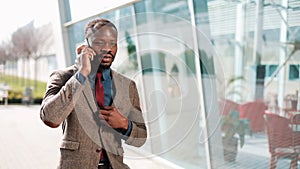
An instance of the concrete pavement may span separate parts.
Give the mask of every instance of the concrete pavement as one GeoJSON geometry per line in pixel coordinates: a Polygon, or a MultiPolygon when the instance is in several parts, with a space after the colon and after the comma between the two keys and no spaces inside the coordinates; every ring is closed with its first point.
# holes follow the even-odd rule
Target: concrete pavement
{"type": "MultiPolygon", "coordinates": [[[[20,105],[7,105],[9,106],[0,105],[0,146],[1,144],[0,153],[0,169],[52,169],[56,168],[59,158],[59,145],[62,132],[61,127],[55,129],[45,126],[39,118],[39,106],[37,105],[26,106],[20,105]]],[[[157,169],[180,168],[169,162],[158,157],[143,157],[144,155],[127,147],[125,150],[125,162],[133,169],[157,169]],[[129,158],[131,157],[140,157],[142,158],[129,158]]]]}
{"type": "Polygon", "coordinates": [[[0,169],[52,169],[56,168],[57,161],[59,156],[59,149],[58,149],[61,132],[61,128],[53,129],[45,126],[39,118],[39,106],[15,106],[7,105],[9,106],[0,105],[0,143],[1,147],[0,158],[0,169]]]}
{"type": "MultiPolygon", "coordinates": [[[[30,106],[16,105],[7,105],[9,106],[0,105],[0,169],[52,169],[56,168],[59,158],[59,147],[62,131],[60,127],[55,129],[49,128],[43,124],[39,117],[39,106],[37,105],[30,106]]],[[[269,166],[270,153],[269,155],[266,135],[255,135],[248,139],[247,137],[245,146],[239,150],[237,161],[233,163],[220,164],[220,166],[216,169],[252,169],[257,168],[262,169],[270,167],[269,166]]],[[[159,157],[147,154],[142,152],[137,149],[125,146],[125,157],[124,161],[133,169],[175,169],[179,167],[159,157]]],[[[278,168],[288,168],[289,164],[289,159],[281,159],[278,163],[278,168]]]]}

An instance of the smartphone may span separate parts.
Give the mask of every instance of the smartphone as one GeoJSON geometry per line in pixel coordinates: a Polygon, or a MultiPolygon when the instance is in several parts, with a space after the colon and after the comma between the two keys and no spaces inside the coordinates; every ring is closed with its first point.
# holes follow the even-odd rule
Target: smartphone
{"type": "MultiPolygon", "coordinates": [[[[92,72],[90,73],[96,73],[101,62],[103,58],[103,56],[98,54],[95,55],[93,60],[89,60],[91,61],[91,70],[92,72]]],[[[86,39],[87,43],[88,47],[89,47],[94,50],[91,46],[87,38],[86,39]]]]}

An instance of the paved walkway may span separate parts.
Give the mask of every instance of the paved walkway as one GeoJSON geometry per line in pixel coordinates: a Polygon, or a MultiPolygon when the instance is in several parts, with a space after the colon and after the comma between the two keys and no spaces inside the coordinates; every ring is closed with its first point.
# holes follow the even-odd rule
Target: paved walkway
{"type": "MultiPolygon", "coordinates": [[[[59,158],[59,146],[62,132],[60,127],[55,129],[45,126],[39,118],[39,106],[35,105],[31,106],[25,106],[7,105],[9,106],[0,105],[0,146],[1,144],[0,153],[0,169],[55,169],[59,158]]],[[[156,158],[126,158],[125,161],[132,169],[158,169],[179,168],[159,158],[155,157],[156,158]]],[[[139,156],[138,152],[132,150],[127,148],[125,151],[128,157],[135,157],[139,156]]]]}
{"type": "Polygon", "coordinates": [[[45,126],[39,118],[39,106],[6,106],[0,105],[0,143],[1,147],[0,158],[0,169],[52,169],[56,168],[57,160],[59,156],[58,148],[61,132],[61,128],[53,129],[45,126]]]}
{"type": "MultiPolygon", "coordinates": [[[[58,149],[62,132],[60,127],[55,129],[49,128],[43,124],[39,117],[39,106],[23,106],[7,105],[9,106],[0,105],[0,155],[0,169],[55,169],[59,158],[59,149],[58,149]]],[[[237,161],[233,163],[220,164],[220,166],[216,169],[262,169],[269,168],[269,162],[270,156],[268,150],[267,140],[265,134],[255,135],[250,138],[246,138],[246,144],[238,153],[237,161]]],[[[125,162],[133,169],[174,169],[180,168],[158,157],[146,157],[131,148],[125,147],[125,162]],[[130,158],[132,157],[142,157],[140,158],[130,158]]],[[[288,168],[289,163],[289,159],[280,159],[277,169],[283,169],[288,168]]]]}

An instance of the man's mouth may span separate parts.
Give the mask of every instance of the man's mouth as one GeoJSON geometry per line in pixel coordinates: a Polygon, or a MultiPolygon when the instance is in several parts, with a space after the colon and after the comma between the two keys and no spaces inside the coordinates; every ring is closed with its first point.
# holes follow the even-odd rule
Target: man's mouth
{"type": "Polygon", "coordinates": [[[104,54],[102,60],[103,61],[105,62],[110,61],[113,59],[113,56],[109,54],[104,54]]]}
{"type": "Polygon", "coordinates": [[[112,58],[112,55],[108,54],[104,54],[103,57],[104,58],[112,58]]]}

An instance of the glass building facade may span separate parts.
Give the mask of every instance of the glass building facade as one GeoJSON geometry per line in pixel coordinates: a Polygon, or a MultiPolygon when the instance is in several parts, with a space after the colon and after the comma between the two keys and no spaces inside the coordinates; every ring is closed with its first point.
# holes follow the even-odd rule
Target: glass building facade
{"type": "MultiPolygon", "coordinates": [[[[296,98],[300,85],[300,77],[299,73],[300,57],[300,2],[296,0],[165,0],[123,0],[107,1],[87,0],[83,4],[74,0],[58,0],[61,18],[66,66],[73,64],[76,57],[76,48],[79,44],[84,43],[84,27],[89,20],[100,17],[109,19],[117,26],[119,34],[117,55],[112,68],[136,80],[139,90],[144,116],[147,122],[149,137],[145,145],[136,151],[143,152],[148,157],[157,156],[180,167],[187,168],[263,168],[269,167],[270,156],[266,129],[258,130],[252,130],[252,134],[246,134],[244,147],[238,147],[236,162],[227,162],[224,158],[224,144],[222,139],[224,135],[223,124],[224,116],[223,112],[224,107],[220,106],[221,100],[230,100],[239,106],[262,99],[267,109],[292,107],[292,100],[287,98],[296,98]]],[[[284,159],[278,162],[279,167],[290,165],[288,159],[284,159]]],[[[284,112],[276,112],[284,117],[284,112]]],[[[249,116],[248,123],[253,124],[249,116]]],[[[234,136],[239,138],[238,133],[234,136]]]]}

